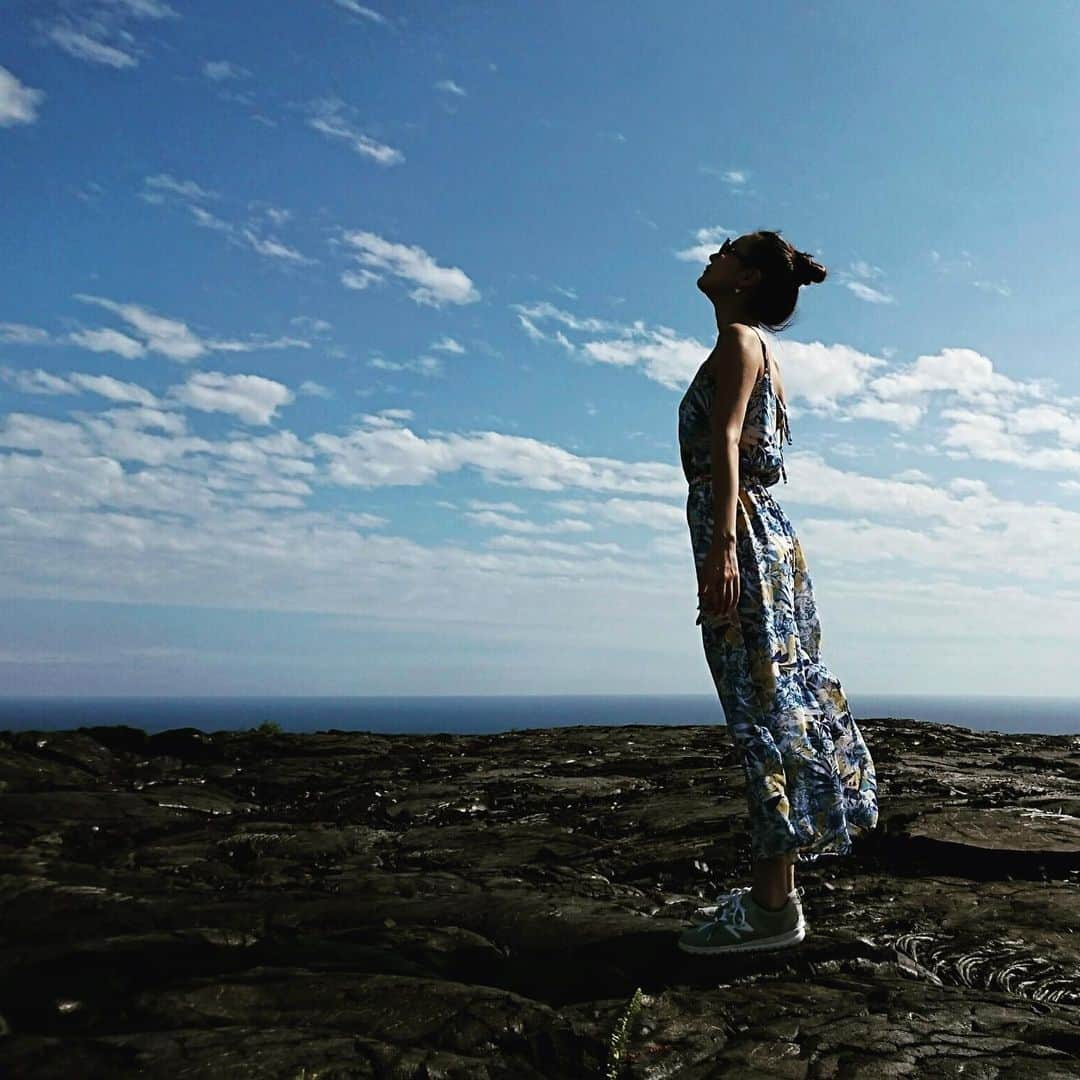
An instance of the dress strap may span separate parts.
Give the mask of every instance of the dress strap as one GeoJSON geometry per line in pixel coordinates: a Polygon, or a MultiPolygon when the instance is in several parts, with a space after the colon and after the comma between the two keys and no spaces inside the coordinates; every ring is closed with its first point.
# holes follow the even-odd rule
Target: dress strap
{"type": "Polygon", "coordinates": [[[765,337],[756,325],[752,325],[752,328],[758,336],[761,343],[764,357],[765,367],[765,372],[768,373],[769,369],[769,354],[765,337]]]}
{"type": "MultiPolygon", "coordinates": [[[[778,407],[777,429],[779,434],[780,469],[784,482],[788,483],[783,457],[783,447],[785,439],[790,446],[792,442],[789,421],[786,407],[773,387],[772,395],[778,407]]],[[[762,344],[765,361],[765,373],[769,374],[769,352],[766,338],[758,327],[752,326],[762,344]]]]}

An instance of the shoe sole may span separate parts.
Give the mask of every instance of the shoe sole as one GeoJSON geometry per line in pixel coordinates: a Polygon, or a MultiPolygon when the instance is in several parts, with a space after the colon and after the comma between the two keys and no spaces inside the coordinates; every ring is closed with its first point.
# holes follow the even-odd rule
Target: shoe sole
{"type": "Polygon", "coordinates": [[[798,944],[804,940],[806,933],[806,924],[800,924],[790,931],[767,939],[751,942],[718,946],[697,946],[685,944],[681,941],[677,942],[679,949],[685,952],[695,954],[717,954],[738,952],[767,951],[786,947],[798,944]]]}

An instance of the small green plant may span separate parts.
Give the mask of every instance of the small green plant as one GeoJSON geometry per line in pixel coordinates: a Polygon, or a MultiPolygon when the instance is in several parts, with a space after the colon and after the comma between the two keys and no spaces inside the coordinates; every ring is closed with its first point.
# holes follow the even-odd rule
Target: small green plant
{"type": "Polygon", "coordinates": [[[638,986],[615,1026],[611,1036],[605,1076],[605,1080],[618,1080],[625,1063],[625,1053],[631,1027],[643,1003],[642,989],[638,986]]]}
{"type": "Polygon", "coordinates": [[[281,734],[281,729],[279,724],[274,721],[265,721],[252,730],[256,735],[270,735],[281,734]]]}

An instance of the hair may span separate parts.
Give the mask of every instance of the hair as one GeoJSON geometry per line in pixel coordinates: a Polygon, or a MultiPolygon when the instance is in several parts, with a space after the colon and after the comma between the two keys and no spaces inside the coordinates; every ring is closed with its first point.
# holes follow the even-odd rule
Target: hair
{"type": "Polygon", "coordinates": [[[798,250],[780,236],[780,230],[759,230],[749,235],[753,236],[752,259],[746,264],[762,271],[761,281],[748,297],[749,315],[762,325],[775,332],[787,329],[796,306],[801,285],[823,282],[828,274],[826,268],[809,254],[798,250]]]}

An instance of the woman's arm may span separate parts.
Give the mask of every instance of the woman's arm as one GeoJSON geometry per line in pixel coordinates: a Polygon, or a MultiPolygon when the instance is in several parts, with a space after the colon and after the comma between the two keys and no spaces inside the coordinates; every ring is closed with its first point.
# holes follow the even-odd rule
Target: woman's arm
{"type": "Polygon", "coordinates": [[[735,541],[739,478],[738,473],[738,447],[749,398],[759,374],[760,340],[751,328],[735,324],[723,327],[712,355],[714,395],[711,417],[711,464],[713,491],[714,525],[713,548],[719,551],[735,541]]]}

